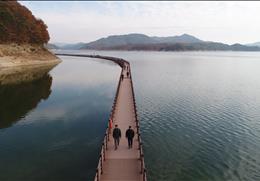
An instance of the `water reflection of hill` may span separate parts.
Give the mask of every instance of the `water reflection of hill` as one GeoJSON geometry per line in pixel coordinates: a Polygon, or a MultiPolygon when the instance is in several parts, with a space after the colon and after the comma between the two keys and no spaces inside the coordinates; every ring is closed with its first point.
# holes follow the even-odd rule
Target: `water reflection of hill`
{"type": "Polygon", "coordinates": [[[41,78],[37,80],[30,82],[23,83],[11,85],[1,85],[0,88],[0,129],[5,128],[10,126],[24,116],[31,110],[35,108],[36,108],[37,104],[43,99],[47,99],[51,93],[52,78],[50,75],[46,75],[41,78]]]}

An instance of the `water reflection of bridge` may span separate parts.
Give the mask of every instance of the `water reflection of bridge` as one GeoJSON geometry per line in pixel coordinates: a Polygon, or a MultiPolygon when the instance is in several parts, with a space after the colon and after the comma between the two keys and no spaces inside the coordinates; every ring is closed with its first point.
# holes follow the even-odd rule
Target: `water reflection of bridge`
{"type": "Polygon", "coordinates": [[[114,142],[112,136],[112,132],[109,128],[109,123],[106,130],[104,139],[102,144],[100,156],[99,161],[96,172],[95,181],[103,181],[105,180],[110,181],[114,180],[127,181],[146,181],[146,171],[144,161],[144,155],[142,147],[142,143],[140,135],[139,124],[139,120],[137,119],[137,115],[135,99],[132,80],[131,71],[129,62],[119,58],[103,56],[96,55],[70,54],[57,54],[55,55],[84,57],[105,59],[114,62],[119,65],[122,69],[120,77],[124,75],[124,79],[119,78],[119,81],[112,109],[110,116],[110,119],[113,120],[113,126],[117,123],[122,132],[122,137],[119,148],[116,150],[114,150],[114,142]],[[133,142],[133,149],[128,149],[127,141],[124,137],[124,134],[128,127],[128,126],[132,126],[136,134],[135,138],[133,142]],[[127,71],[129,71],[129,77],[127,77],[127,71]]]}

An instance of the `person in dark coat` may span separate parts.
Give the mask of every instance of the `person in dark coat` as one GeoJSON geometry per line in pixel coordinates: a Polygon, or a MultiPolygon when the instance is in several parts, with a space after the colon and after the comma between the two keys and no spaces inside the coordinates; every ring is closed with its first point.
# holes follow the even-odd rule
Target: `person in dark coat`
{"type": "Polygon", "coordinates": [[[135,134],[133,128],[132,130],[130,125],[128,130],[127,130],[125,135],[128,140],[128,145],[129,149],[132,148],[133,139],[135,134]]]}
{"type": "Polygon", "coordinates": [[[121,73],[121,79],[123,82],[124,77],[123,73],[122,75],[121,73]]]}
{"type": "Polygon", "coordinates": [[[115,151],[119,145],[120,140],[121,136],[121,131],[118,127],[118,125],[115,125],[115,127],[113,131],[114,145],[115,143],[115,151]]]}

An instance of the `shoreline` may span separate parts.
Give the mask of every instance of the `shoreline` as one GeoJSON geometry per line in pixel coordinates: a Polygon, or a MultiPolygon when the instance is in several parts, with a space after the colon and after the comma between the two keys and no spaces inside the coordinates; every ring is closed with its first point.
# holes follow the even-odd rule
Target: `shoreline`
{"type": "Polygon", "coordinates": [[[12,84],[31,81],[41,78],[45,74],[46,74],[51,70],[57,65],[62,62],[59,58],[50,52],[42,46],[38,45],[31,45],[27,44],[23,45],[11,44],[0,44],[0,85],[12,84]]]}
{"type": "Polygon", "coordinates": [[[5,58],[0,58],[0,71],[2,71],[4,69],[10,69],[18,67],[36,66],[42,66],[46,65],[46,66],[50,65],[59,64],[61,62],[62,62],[59,58],[50,60],[43,61],[41,60],[26,61],[22,61],[18,59],[18,60],[13,61],[8,58],[9,57],[3,57],[5,58]]]}

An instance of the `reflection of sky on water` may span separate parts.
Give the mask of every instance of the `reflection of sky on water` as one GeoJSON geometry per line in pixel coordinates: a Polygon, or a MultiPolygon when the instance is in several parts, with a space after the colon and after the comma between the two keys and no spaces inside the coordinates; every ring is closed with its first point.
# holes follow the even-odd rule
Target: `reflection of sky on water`
{"type": "Polygon", "coordinates": [[[260,125],[259,121],[260,99],[259,93],[260,87],[259,80],[260,54],[252,52],[131,52],[101,51],[95,54],[122,57],[131,62],[132,72],[139,116],[141,122],[142,138],[144,142],[145,157],[149,180],[159,180],[202,181],[206,180],[217,181],[237,180],[250,181],[260,180],[260,125]]]}
{"type": "Polygon", "coordinates": [[[110,74],[110,72],[120,73],[119,72],[120,70],[116,64],[108,62],[109,61],[95,59],[76,57],[68,57],[62,56],[60,57],[64,60],[68,60],[70,61],[65,61],[61,64],[63,64],[59,69],[55,69],[53,72],[58,74],[56,74],[53,86],[57,86],[57,87],[70,85],[72,90],[74,85],[76,90],[73,91],[84,91],[84,86],[91,87],[100,86],[98,85],[106,83],[105,84],[110,81],[113,77],[114,79],[114,74],[110,74]],[[72,68],[71,61],[73,61],[73,66],[72,68]],[[96,71],[96,69],[98,69],[101,71],[96,71]],[[80,89],[81,85],[83,89],[80,89]],[[81,63],[84,62],[83,64],[81,63]]]}
{"type": "MultiPolygon", "coordinates": [[[[0,176],[0,180],[10,180],[14,181],[27,180],[65,180],[92,180],[95,174],[95,170],[98,160],[99,150],[111,108],[120,71],[119,67],[113,64],[105,63],[99,61],[87,60],[81,58],[61,57],[64,61],[60,64],[50,73],[52,77],[51,93],[47,100],[39,101],[28,113],[17,118],[17,122],[8,128],[0,129],[0,168],[1,172],[0,176]]],[[[42,86],[34,87],[33,86],[30,91],[32,95],[42,89],[42,86]]]]}
{"type": "Polygon", "coordinates": [[[146,162],[149,172],[149,180],[179,180],[184,181],[192,180],[196,181],[207,180],[243,180],[254,181],[260,178],[260,134],[259,113],[260,99],[259,92],[260,88],[259,79],[260,54],[254,54],[235,52],[206,52],[182,53],[164,52],[162,53],[151,53],[140,59],[143,55],[138,56],[138,61],[130,53],[126,53],[125,57],[132,57],[132,70],[136,96],[143,134],[146,162]],[[149,61],[150,66],[145,64],[149,61]]]}
{"type": "MultiPolygon", "coordinates": [[[[260,57],[259,53],[229,52],[188,52],[183,53],[169,52],[145,52],[83,51],[80,53],[91,53],[121,57],[131,62],[138,113],[141,124],[142,138],[144,142],[145,159],[148,170],[149,180],[212,181],[226,181],[230,180],[257,181],[260,176],[260,125],[259,121],[260,99],[259,93],[260,87],[259,75],[260,57]]],[[[78,58],[64,57],[64,62],[54,69],[51,73],[53,77],[51,92],[47,100],[43,100],[21,120],[8,128],[0,129],[0,168],[1,172],[0,180],[25,180],[29,178],[33,180],[92,180],[96,166],[100,148],[100,144],[104,134],[105,126],[111,107],[120,69],[109,63],[78,58]]]]}

